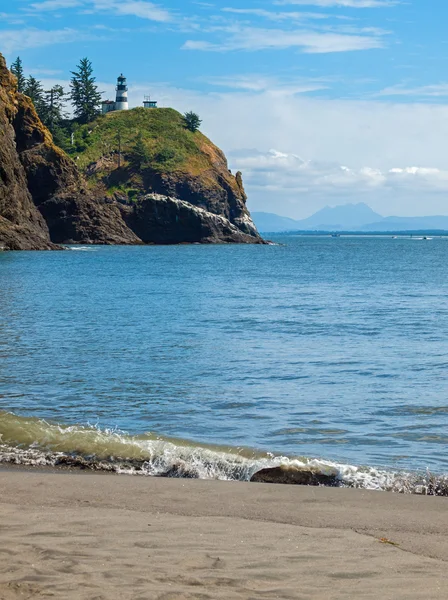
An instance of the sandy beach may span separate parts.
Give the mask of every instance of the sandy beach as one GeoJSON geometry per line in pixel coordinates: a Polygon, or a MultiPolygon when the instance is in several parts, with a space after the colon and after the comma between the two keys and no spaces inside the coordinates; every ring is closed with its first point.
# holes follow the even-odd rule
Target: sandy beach
{"type": "Polygon", "coordinates": [[[9,469],[0,472],[0,600],[41,598],[105,600],[250,599],[410,599],[443,599],[447,598],[448,506],[446,499],[353,490],[136,477],[74,473],[48,473],[9,469]]]}

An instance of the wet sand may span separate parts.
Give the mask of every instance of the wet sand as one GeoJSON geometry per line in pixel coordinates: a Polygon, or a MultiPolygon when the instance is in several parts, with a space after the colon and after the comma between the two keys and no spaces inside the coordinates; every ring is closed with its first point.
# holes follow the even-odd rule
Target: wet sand
{"type": "Polygon", "coordinates": [[[448,598],[448,500],[444,498],[417,497],[356,490],[132,477],[75,473],[48,473],[9,469],[0,472],[0,600],[50,598],[75,600],[285,599],[444,599],[448,598]]]}

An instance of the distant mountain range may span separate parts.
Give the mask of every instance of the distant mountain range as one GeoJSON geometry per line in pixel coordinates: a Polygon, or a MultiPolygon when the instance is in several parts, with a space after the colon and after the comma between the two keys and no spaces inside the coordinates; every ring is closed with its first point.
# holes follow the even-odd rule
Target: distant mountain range
{"type": "Polygon", "coordinates": [[[306,219],[296,220],[271,213],[261,212],[251,212],[252,218],[260,232],[313,231],[357,231],[364,232],[373,231],[377,232],[402,231],[448,230],[448,216],[410,217],[383,217],[374,211],[364,203],[349,204],[332,207],[327,206],[306,219]]]}

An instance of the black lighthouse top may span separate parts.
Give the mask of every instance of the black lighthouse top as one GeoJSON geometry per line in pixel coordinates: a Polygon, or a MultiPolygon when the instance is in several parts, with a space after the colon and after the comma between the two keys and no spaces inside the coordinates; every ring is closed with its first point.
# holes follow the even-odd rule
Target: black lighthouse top
{"type": "Polygon", "coordinates": [[[122,74],[118,77],[117,82],[117,88],[116,86],[117,91],[128,91],[128,87],[126,83],[126,77],[122,74]]]}

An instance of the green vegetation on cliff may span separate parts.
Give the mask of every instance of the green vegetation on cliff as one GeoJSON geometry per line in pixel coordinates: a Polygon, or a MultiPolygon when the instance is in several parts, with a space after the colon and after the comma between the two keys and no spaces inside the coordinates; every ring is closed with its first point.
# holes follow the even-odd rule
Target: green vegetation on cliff
{"type": "Polygon", "coordinates": [[[185,176],[192,178],[199,178],[202,187],[213,189],[222,184],[218,182],[215,170],[217,166],[222,177],[238,193],[238,187],[234,177],[229,173],[226,159],[222,152],[206,137],[199,131],[192,132],[186,125],[184,116],[172,108],[149,109],[136,108],[128,111],[119,111],[100,116],[90,123],[76,126],[74,131],[73,144],[68,150],[78,167],[86,176],[90,186],[103,188],[105,194],[126,196],[130,199],[148,191],[164,191],[154,185],[154,179],[185,176]]]}
{"type": "Polygon", "coordinates": [[[144,167],[150,164],[152,170],[161,172],[180,171],[194,172],[204,167],[203,146],[208,142],[207,138],[198,132],[193,133],[185,127],[183,116],[172,108],[162,108],[155,110],[136,108],[131,110],[112,112],[76,129],[72,154],[77,156],[77,164],[83,170],[93,163],[108,155],[115,154],[118,167],[118,155],[121,149],[121,167],[133,162],[137,153],[140,160],[142,152],[141,145],[146,149],[147,157],[145,161],[137,161],[144,167]]]}

